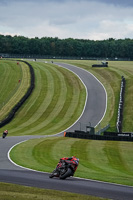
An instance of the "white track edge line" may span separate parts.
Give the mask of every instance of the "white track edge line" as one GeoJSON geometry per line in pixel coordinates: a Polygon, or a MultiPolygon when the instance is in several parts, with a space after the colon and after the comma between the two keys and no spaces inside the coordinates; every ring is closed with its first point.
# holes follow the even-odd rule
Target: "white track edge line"
{"type": "MultiPolygon", "coordinates": [[[[9,160],[12,164],[14,164],[15,166],[22,168],[22,169],[30,170],[31,171],[39,172],[39,173],[48,173],[48,172],[41,172],[42,171],[34,170],[35,169],[27,168],[17,164],[11,159],[11,157],[10,157],[10,153],[12,149],[16,146],[29,140],[24,140],[24,141],[22,141],[15,144],[15,145],[14,145],[9,150],[7,154],[7,156],[9,160]]],[[[30,139],[29,139],[30,140],[30,139]]]]}
{"type": "MultiPolygon", "coordinates": [[[[36,170],[29,168],[27,168],[17,164],[13,161],[12,160],[10,157],[10,153],[13,148],[18,145],[27,141],[29,140],[25,140],[23,141],[22,141],[18,143],[17,143],[10,148],[7,154],[8,154],[8,158],[13,165],[14,163],[14,165],[23,169],[24,169],[35,172],[45,174],[50,174],[50,172],[44,172],[36,170]]],[[[98,180],[90,179],[83,178],[77,177],[72,177],[76,179],[90,181],[98,183],[103,183],[113,185],[120,186],[124,187],[133,188],[133,186],[124,185],[120,184],[107,182],[98,180]]]]}
{"type": "MultiPolygon", "coordinates": [[[[37,172],[42,173],[50,174],[47,172],[43,172],[39,171],[24,167],[15,163],[16,162],[13,162],[11,158],[10,157],[10,153],[13,148],[18,145],[24,142],[28,141],[29,140],[25,140],[23,141],[22,141],[12,146],[9,150],[7,154],[8,154],[8,158],[12,164],[15,164],[14,165],[23,169],[24,169],[37,172]]],[[[98,79],[95,75],[88,71],[84,69],[74,65],[70,64],[67,65],[72,66],[82,69],[81,70],[87,71],[86,72],[91,74],[102,86],[104,89],[106,96],[106,104],[104,113],[102,118],[95,127],[101,122],[105,115],[107,108],[107,94],[106,90],[104,86],[98,79]]],[[[76,121],[74,124],[73,124],[68,128],[66,130],[70,128],[72,126],[80,119],[83,114],[85,109],[88,96],[88,94],[86,86],[83,81],[76,73],[71,70],[64,67],[60,65],[56,64],[57,65],[66,69],[70,71],[76,75],[81,81],[85,87],[86,91],[86,99],[85,103],[84,108],[80,116],[76,121]]],[[[87,179],[78,177],[74,177],[74,178],[83,180],[87,180],[95,182],[106,183],[110,184],[123,186],[130,187],[132,188],[133,186],[129,186],[120,184],[107,182],[90,179],[87,179]]],[[[61,133],[61,132],[54,135],[51,136],[55,136],[61,133]]],[[[66,64],[65,62],[64,64],[66,64]]]]}
{"type": "MultiPolygon", "coordinates": [[[[106,113],[107,109],[107,93],[105,88],[103,84],[102,85],[102,81],[101,83],[100,81],[95,75],[88,71],[75,65],[70,64],[66,63],[63,63],[69,65],[70,66],[74,66],[72,67],[78,68],[92,75],[102,86],[105,92],[106,98],[106,103],[104,113],[101,119],[94,128],[98,126],[103,119],[106,113]]],[[[69,69],[68,70],[72,72],[76,75],[77,75],[77,76],[81,81],[84,85],[86,89],[87,94],[87,98],[88,98],[88,94],[86,86],[83,81],[76,73],[69,69]]],[[[67,68],[61,65],[55,64],[57,65],[66,69],[67,69],[67,68]]],[[[82,115],[81,113],[81,115],[80,118],[82,115]]],[[[75,122],[76,123],[78,120],[75,122]]],[[[87,100],[86,101],[87,103],[87,100]]],[[[86,104],[85,105],[86,107],[86,104]]],[[[84,108],[85,110],[85,107],[84,108]]],[[[83,111],[84,113],[84,110],[83,111]]]]}

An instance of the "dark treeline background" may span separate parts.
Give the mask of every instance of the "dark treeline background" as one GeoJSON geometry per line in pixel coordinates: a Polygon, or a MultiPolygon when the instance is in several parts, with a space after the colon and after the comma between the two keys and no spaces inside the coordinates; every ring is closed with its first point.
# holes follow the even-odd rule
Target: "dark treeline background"
{"type": "Polygon", "coordinates": [[[97,40],[99,41],[80,39],[75,39],[71,38],[65,39],[60,39],[57,37],[54,38],[50,37],[45,37],[39,38],[37,37],[33,38],[29,38],[22,36],[14,36],[6,35],[8,36],[0,35],[0,54],[4,53],[7,54],[14,54],[35,55],[42,55],[68,57],[91,57],[112,58],[125,58],[131,60],[133,60],[133,39],[115,39],[111,38],[104,40],[97,40]]]}

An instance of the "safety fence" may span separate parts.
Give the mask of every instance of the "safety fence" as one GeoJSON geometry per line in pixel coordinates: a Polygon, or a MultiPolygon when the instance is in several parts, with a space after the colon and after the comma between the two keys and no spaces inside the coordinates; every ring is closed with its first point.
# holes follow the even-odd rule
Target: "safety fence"
{"type": "Polygon", "coordinates": [[[99,130],[94,134],[98,135],[102,135],[100,134],[104,132],[110,127],[110,124],[109,124],[103,128],[99,130]]]}
{"type": "Polygon", "coordinates": [[[101,64],[93,64],[92,67],[108,67],[108,62],[101,62],[101,64]]]}
{"type": "Polygon", "coordinates": [[[90,56],[66,56],[52,55],[48,55],[32,54],[18,54],[4,53],[0,52],[0,57],[3,58],[20,58],[35,59],[63,59],[78,60],[93,60],[100,61],[104,60],[111,61],[133,61],[133,59],[128,57],[126,58],[122,58],[110,57],[106,58],[108,57],[96,57],[92,56],[94,57],[90,56]]]}
{"type": "Polygon", "coordinates": [[[122,127],[123,113],[124,100],[125,88],[125,79],[123,75],[122,77],[121,83],[120,96],[119,105],[118,109],[117,122],[117,126],[116,124],[117,128],[118,133],[122,132],[122,127]]]}
{"type": "Polygon", "coordinates": [[[64,132],[64,136],[67,137],[77,138],[81,139],[85,139],[100,140],[105,140],[120,141],[133,141],[133,133],[123,133],[105,132],[104,135],[89,134],[89,133],[82,131],[77,131],[73,132],[64,132]]]}

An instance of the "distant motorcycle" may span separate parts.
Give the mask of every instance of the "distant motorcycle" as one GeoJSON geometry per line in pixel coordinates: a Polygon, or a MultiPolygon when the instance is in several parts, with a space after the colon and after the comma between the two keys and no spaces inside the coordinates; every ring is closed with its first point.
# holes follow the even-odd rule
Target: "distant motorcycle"
{"type": "Polygon", "coordinates": [[[5,130],[2,135],[3,140],[6,136],[7,136],[8,132],[9,131],[5,130]]]}
{"type": "Polygon", "coordinates": [[[79,163],[79,159],[75,157],[74,156],[74,160],[69,160],[71,159],[67,160],[63,160],[61,159],[56,168],[50,175],[49,178],[58,177],[61,179],[66,179],[68,177],[73,176],[77,168],[79,163]]]}

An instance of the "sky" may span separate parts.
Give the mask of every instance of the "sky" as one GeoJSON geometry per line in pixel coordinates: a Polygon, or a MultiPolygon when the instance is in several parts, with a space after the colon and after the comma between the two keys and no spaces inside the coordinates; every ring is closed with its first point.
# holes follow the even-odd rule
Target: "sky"
{"type": "Polygon", "coordinates": [[[0,34],[5,35],[19,35],[24,36],[30,38],[39,37],[37,38],[48,37],[57,37],[61,39],[71,38],[78,39],[102,40],[111,38],[118,39],[123,39],[128,38],[133,39],[133,0],[0,0],[0,34]]]}

